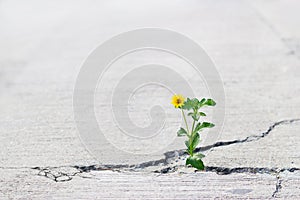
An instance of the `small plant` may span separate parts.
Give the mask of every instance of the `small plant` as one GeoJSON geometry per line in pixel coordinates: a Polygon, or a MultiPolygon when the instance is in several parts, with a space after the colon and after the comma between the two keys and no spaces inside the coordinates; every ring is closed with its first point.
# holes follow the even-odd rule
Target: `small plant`
{"type": "Polygon", "coordinates": [[[179,136],[186,136],[188,140],[184,141],[187,148],[187,152],[189,156],[186,161],[186,165],[190,165],[200,170],[204,170],[204,165],[202,159],[204,155],[200,153],[195,153],[195,150],[200,141],[200,136],[199,132],[206,128],[211,128],[215,126],[213,123],[207,122],[200,122],[200,117],[207,115],[199,110],[205,106],[215,106],[216,104],[214,100],[210,99],[206,99],[204,98],[199,101],[197,98],[190,99],[190,98],[185,99],[182,95],[174,95],[172,99],[172,104],[177,108],[181,110],[183,118],[185,123],[186,129],[181,127],[176,134],[179,136]],[[186,116],[184,111],[185,109],[188,113],[187,115],[191,117],[193,121],[191,129],[190,130],[187,123],[186,116]]]}

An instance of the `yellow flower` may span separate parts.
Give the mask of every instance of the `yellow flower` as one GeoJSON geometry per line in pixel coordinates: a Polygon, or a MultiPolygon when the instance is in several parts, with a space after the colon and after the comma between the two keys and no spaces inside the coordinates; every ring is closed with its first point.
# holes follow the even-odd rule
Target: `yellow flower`
{"type": "Polygon", "coordinates": [[[178,94],[176,96],[175,94],[172,98],[172,99],[171,103],[176,107],[174,108],[180,108],[184,103],[185,99],[182,95],[178,94]]]}

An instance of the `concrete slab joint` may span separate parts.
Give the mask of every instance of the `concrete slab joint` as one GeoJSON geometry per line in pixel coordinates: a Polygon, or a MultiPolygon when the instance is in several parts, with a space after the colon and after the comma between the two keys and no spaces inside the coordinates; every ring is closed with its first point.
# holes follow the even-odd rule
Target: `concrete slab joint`
{"type": "MultiPolygon", "coordinates": [[[[184,150],[178,150],[176,151],[165,152],[165,159],[155,160],[135,165],[101,165],[79,166],[75,165],[71,166],[43,167],[32,167],[33,170],[38,170],[37,176],[45,177],[56,182],[64,182],[71,181],[75,177],[88,178],[93,179],[93,176],[85,176],[92,171],[98,171],[127,172],[132,172],[141,173],[146,172],[161,174],[173,173],[177,171],[180,173],[187,173],[179,169],[184,167],[184,165],[177,162],[176,164],[171,162],[177,159],[184,160],[187,156],[184,150]],[[150,167],[150,171],[146,169],[150,167]]],[[[283,179],[279,176],[283,172],[293,173],[300,170],[299,168],[284,168],[252,167],[237,167],[231,168],[219,166],[207,166],[204,172],[212,172],[221,175],[227,175],[237,173],[264,174],[276,177],[276,185],[271,197],[276,197],[281,190],[283,179]]],[[[289,120],[282,120],[273,124],[265,131],[257,135],[252,135],[240,140],[235,140],[223,142],[221,141],[209,146],[200,147],[196,150],[199,152],[206,151],[215,148],[219,148],[240,143],[247,143],[259,140],[262,138],[266,137],[278,126],[288,125],[300,121],[300,119],[293,119],[289,120]]],[[[197,172],[197,170],[192,170],[191,172],[197,172]]]]}

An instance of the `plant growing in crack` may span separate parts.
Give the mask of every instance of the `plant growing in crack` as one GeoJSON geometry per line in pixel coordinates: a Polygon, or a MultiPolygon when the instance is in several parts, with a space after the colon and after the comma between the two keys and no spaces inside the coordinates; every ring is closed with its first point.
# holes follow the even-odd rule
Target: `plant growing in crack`
{"type": "Polygon", "coordinates": [[[182,95],[174,95],[171,102],[175,108],[180,109],[183,117],[186,128],[180,128],[177,133],[178,136],[185,136],[188,138],[185,142],[189,156],[186,161],[186,165],[190,165],[200,170],[204,170],[204,165],[202,159],[204,155],[200,153],[196,153],[195,150],[197,146],[200,142],[200,136],[199,132],[207,128],[211,128],[215,126],[213,123],[207,122],[201,122],[199,118],[207,115],[199,110],[205,106],[215,106],[216,102],[211,99],[206,99],[204,98],[199,101],[197,98],[190,99],[190,98],[185,99],[182,95]],[[189,129],[186,117],[185,111],[189,112],[187,115],[191,117],[193,121],[191,129],[189,129]]]}

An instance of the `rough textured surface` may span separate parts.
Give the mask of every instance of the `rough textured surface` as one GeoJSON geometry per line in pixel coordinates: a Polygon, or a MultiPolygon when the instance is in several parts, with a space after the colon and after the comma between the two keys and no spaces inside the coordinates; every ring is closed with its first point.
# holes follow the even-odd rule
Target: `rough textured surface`
{"type": "Polygon", "coordinates": [[[300,148],[299,144],[300,138],[298,132],[300,128],[300,120],[297,121],[282,123],[271,129],[265,134],[257,135],[262,137],[254,138],[250,143],[252,137],[244,142],[234,144],[214,149],[207,154],[205,161],[211,165],[229,167],[241,166],[258,167],[267,167],[271,168],[274,167],[278,168],[291,167],[300,167],[300,148]]]}
{"type": "Polygon", "coordinates": [[[275,189],[276,178],[271,176],[258,174],[254,175],[244,174],[236,174],[229,176],[220,176],[213,173],[166,174],[168,175],[136,173],[105,172],[99,171],[86,174],[85,173],[77,175],[71,182],[55,182],[43,177],[35,176],[35,171],[28,169],[13,170],[1,170],[1,174],[9,174],[0,182],[1,190],[0,197],[5,198],[14,197],[14,198],[47,199],[108,199],[112,198],[121,199],[143,198],[144,199],[162,198],[167,199],[193,199],[201,197],[205,199],[218,198],[239,198],[243,197],[262,198],[269,198],[275,189]]]}
{"type": "MultiPolygon", "coordinates": [[[[300,116],[300,51],[299,0],[252,1],[226,0],[221,1],[207,0],[185,2],[181,1],[134,1],[125,3],[120,1],[52,1],[44,2],[33,0],[24,2],[12,0],[2,0],[0,4],[0,182],[0,199],[106,199],[110,198],[147,199],[163,198],[167,199],[226,198],[240,199],[244,198],[261,199],[269,198],[300,199],[300,153],[299,122],[300,116]],[[112,156],[115,150],[99,145],[103,150],[103,158],[99,161],[95,160],[80,141],[73,117],[72,98],[74,84],[83,61],[96,46],[116,34],[141,27],[158,27],[170,29],[183,33],[200,44],[214,61],[223,81],[226,95],[226,115],[223,131],[213,144],[202,144],[198,150],[206,154],[205,162],[207,167],[205,172],[196,172],[192,169],[184,167],[185,157],[183,139],[175,137],[171,145],[155,154],[144,156],[133,155],[126,157],[112,156]]],[[[197,85],[200,93],[207,94],[202,84],[188,67],[183,70],[191,84],[197,85]]],[[[148,122],[143,110],[132,119],[140,125],[148,122]]],[[[114,82],[116,78],[113,70],[107,80],[114,82]]],[[[162,100],[170,97],[163,93],[156,98],[162,100]]],[[[106,87],[100,94],[106,102],[106,87]]],[[[150,104],[149,98],[139,104],[143,106],[150,104]]],[[[176,135],[171,127],[164,131],[176,135]]],[[[106,109],[109,102],[98,106],[106,109]]],[[[178,122],[178,118],[170,118],[172,123],[178,122]]]]}

